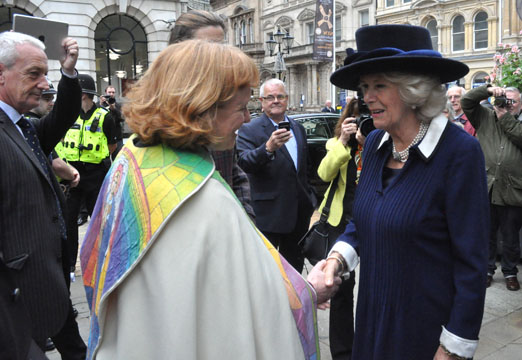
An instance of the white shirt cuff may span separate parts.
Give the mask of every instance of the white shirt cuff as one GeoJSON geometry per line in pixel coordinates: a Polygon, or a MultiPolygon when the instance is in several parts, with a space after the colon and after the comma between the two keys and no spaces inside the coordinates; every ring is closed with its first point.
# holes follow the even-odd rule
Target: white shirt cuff
{"type": "Polygon", "coordinates": [[[346,242],[342,241],[339,241],[334,244],[328,256],[334,251],[335,251],[341,254],[345,260],[348,267],[344,273],[342,274],[343,276],[347,274],[355,269],[359,262],[359,258],[357,253],[353,247],[346,242]]]}
{"type": "Polygon", "coordinates": [[[442,327],[443,329],[440,338],[440,343],[450,352],[459,356],[467,358],[472,358],[474,355],[478,345],[478,340],[470,340],[462,338],[450,332],[443,326],[442,327]]]}
{"type": "Polygon", "coordinates": [[[64,72],[62,68],[60,70],[61,74],[69,78],[73,79],[78,77],[78,73],[76,69],[74,69],[74,75],[70,75],[64,72]]]}

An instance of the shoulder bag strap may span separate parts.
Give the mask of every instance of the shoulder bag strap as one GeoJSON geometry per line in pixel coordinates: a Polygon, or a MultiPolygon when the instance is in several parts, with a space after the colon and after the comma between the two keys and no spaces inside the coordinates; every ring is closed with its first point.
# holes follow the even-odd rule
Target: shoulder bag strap
{"type": "Polygon", "coordinates": [[[321,213],[320,220],[322,222],[326,222],[329,216],[330,208],[331,202],[332,204],[333,197],[337,189],[337,185],[340,175],[340,171],[339,171],[335,179],[332,181],[329,192],[328,197],[324,206],[321,213]]]}

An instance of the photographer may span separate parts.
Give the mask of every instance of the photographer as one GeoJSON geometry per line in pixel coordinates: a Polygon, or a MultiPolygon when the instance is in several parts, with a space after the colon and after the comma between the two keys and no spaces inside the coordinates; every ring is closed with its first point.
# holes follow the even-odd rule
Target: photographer
{"type": "Polygon", "coordinates": [[[520,286],[517,277],[517,266],[520,256],[519,232],[522,225],[522,187],[516,184],[522,184],[522,123],[519,119],[521,108],[521,98],[520,91],[513,87],[504,88],[485,85],[471,90],[462,98],[461,105],[468,119],[476,130],[477,136],[484,154],[490,199],[490,208],[491,226],[489,244],[489,255],[487,285],[489,287],[496,269],[495,261],[497,252],[496,235],[499,229],[502,236],[503,244],[501,263],[501,269],[505,279],[507,289],[513,291],[519,290],[520,286]],[[495,97],[493,101],[494,108],[490,109],[481,105],[481,101],[491,96],[495,97]]]}
{"type": "Polygon", "coordinates": [[[121,110],[121,104],[117,102],[115,97],[116,91],[115,86],[110,85],[105,88],[105,95],[100,96],[100,106],[110,111],[112,117],[114,121],[115,129],[115,134],[117,142],[116,150],[111,154],[111,158],[113,161],[121,149],[123,145],[123,125],[124,119],[121,110]]]}
{"type": "MultiPolygon", "coordinates": [[[[319,165],[318,174],[322,181],[331,182],[319,210],[320,214],[323,210],[330,191],[335,191],[327,221],[329,238],[331,242],[330,248],[339,235],[343,233],[349,221],[352,217],[352,208],[357,180],[361,167],[361,153],[367,133],[363,135],[362,130],[367,131],[373,130],[373,119],[369,116],[366,104],[361,100],[354,98],[347,105],[343,111],[334,131],[335,137],[328,140],[326,145],[327,153],[319,165]],[[334,180],[339,175],[336,187],[332,190],[334,180]]],[[[351,355],[352,345],[354,335],[353,322],[353,294],[355,274],[353,272],[348,280],[343,281],[337,293],[331,300],[329,323],[330,352],[333,360],[349,359],[351,355]]]]}

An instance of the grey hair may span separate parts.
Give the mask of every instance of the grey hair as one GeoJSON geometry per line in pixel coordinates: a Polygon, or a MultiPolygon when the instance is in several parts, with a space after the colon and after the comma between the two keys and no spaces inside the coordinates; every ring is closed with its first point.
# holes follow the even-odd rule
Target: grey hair
{"type": "Polygon", "coordinates": [[[455,88],[459,88],[460,90],[460,95],[463,96],[467,93],[466,92],[465,88],[462,87],[455,84],[450,86],[449,87],[446,93],[446,97],[448,94],[449,90],[455,88]]]}
{"type": "Polygon", "coordinates": [[[264,97],[264,90],[266,85],[268,85],[277,84],[282,86],[286,94],[287,92],[286,87],[284,82],[279,79],[275,78],[271,78],[263,83],[260,88],[260,97],[264,97]]]}
{"type": "Polygon", "coordinates": [[[415,74],[400,72],[389,72],[382,74],[385,79],[398,86],[399,94],[402,101],[408,106],[413,108],[417,118],[424,122],[429,122],[435,117],[440,114],[446,105],[445,86],[440,84],[440,80],[436,76],[415,74]]]}
{"type": "Polygon", "coordinates": [[[6,31],[1,33],[0,34],[0,63],[4,64],[8,68],[14,65],[18,57],[18,52],[16,47],[25,44],[29,44],[41,50],[45,50],[45,45],[39,40],[29,35],[16,32],[6,31]]]}
{"type": "Polygon", "coordinates": [[[518,88],[514,87],[506,87],[505,90],[505,92],[509,91],[510,92],[514,92],[520,94],[520,90],[518,88]]]}

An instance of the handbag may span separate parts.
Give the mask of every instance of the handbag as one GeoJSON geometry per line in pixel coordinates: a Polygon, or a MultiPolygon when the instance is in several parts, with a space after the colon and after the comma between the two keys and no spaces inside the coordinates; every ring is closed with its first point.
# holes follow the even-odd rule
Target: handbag
{"type": "Polygon", "coordinates": [[[330,241],[329,240],[329,234],[330,226],[327,221],[329,216],[330,208],[334,195],[337,189],[337,185],[340,174],[340,171],[333,181],[324,207],[323,208],[319,220],[314,223],[303,237],[299,240],[298,244],[301,249],[302,254],[307,258],[312,265],[314,265],[321,260],[326,258],[329,250],[330,241]]]}

